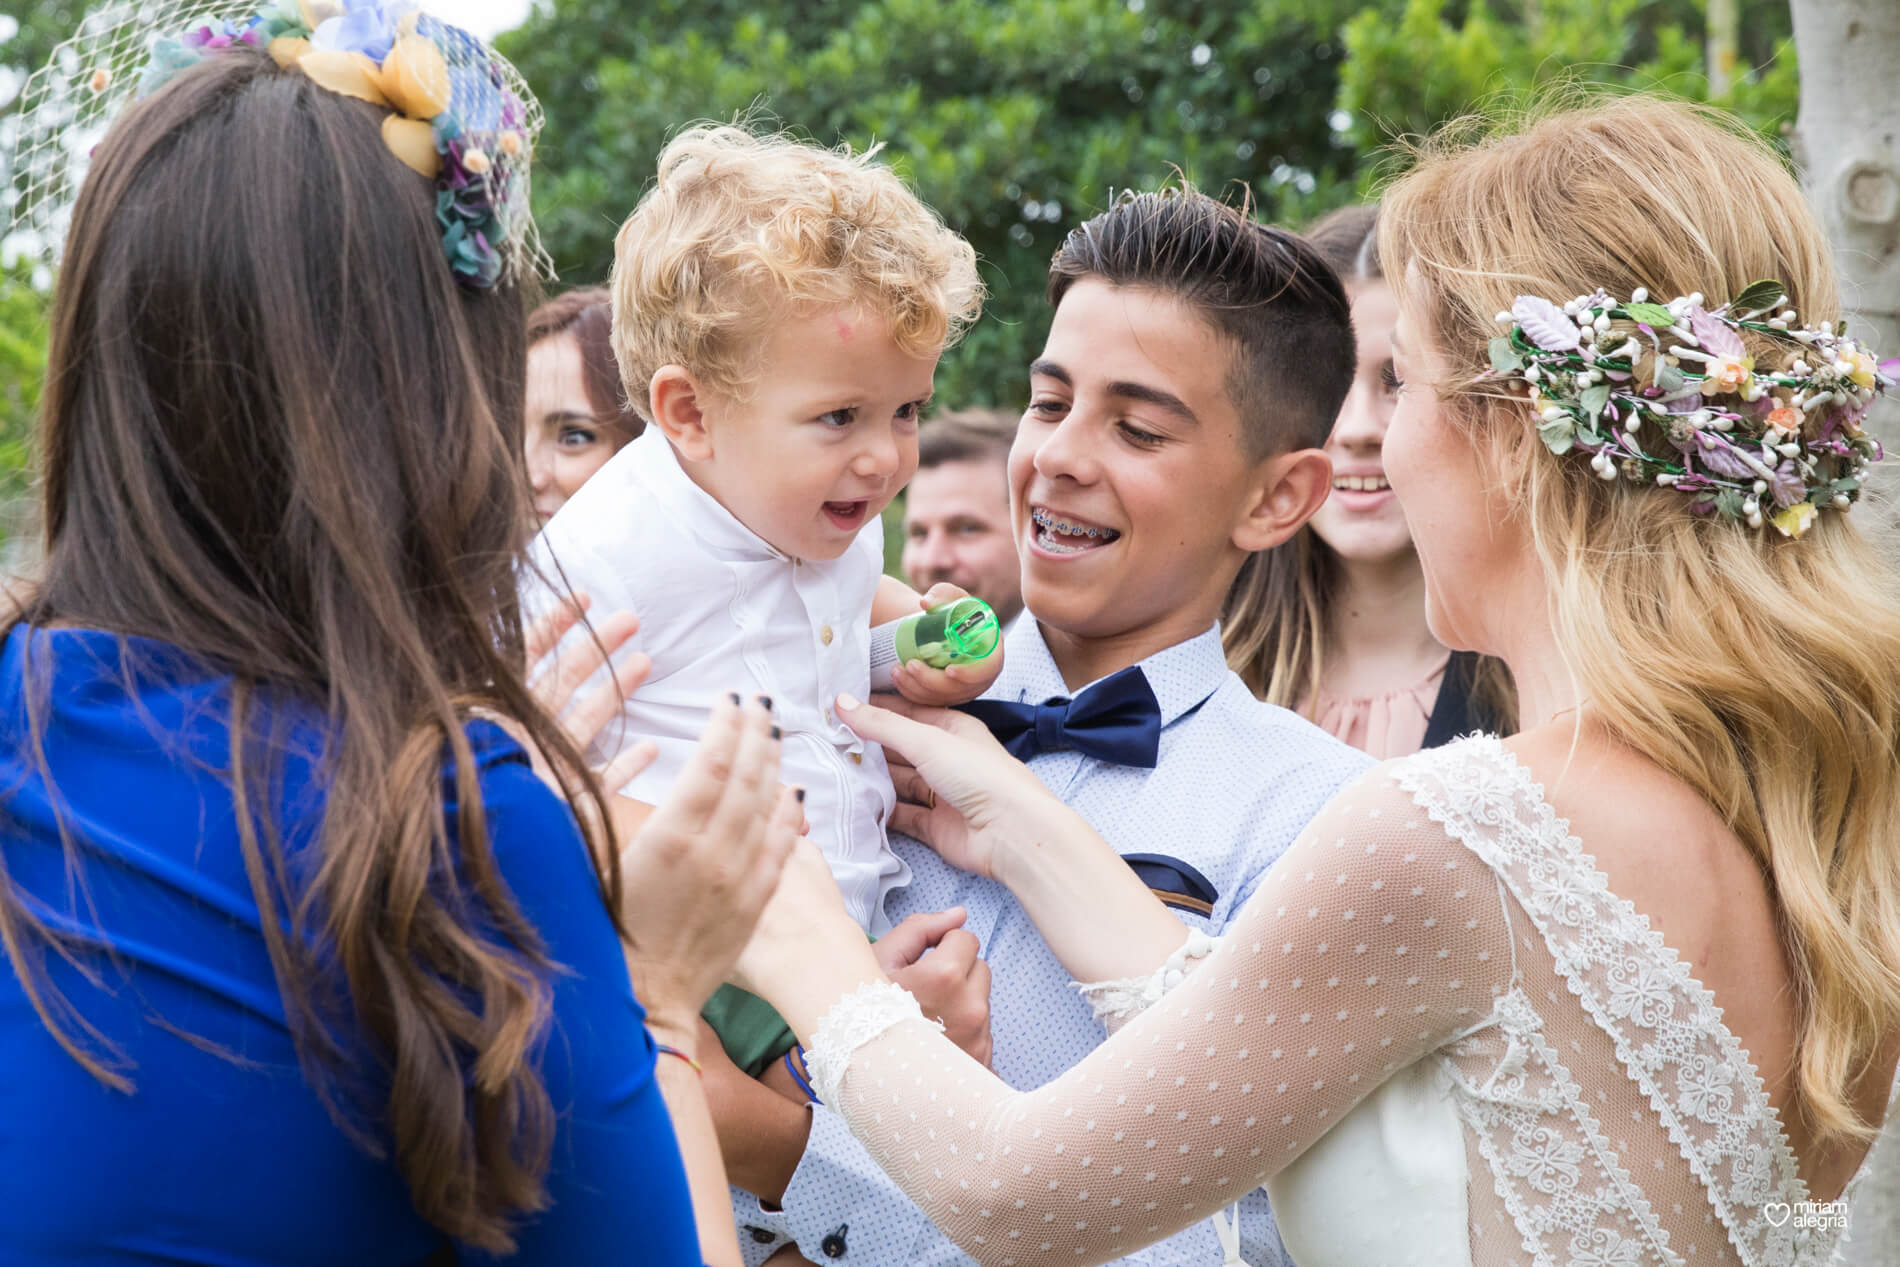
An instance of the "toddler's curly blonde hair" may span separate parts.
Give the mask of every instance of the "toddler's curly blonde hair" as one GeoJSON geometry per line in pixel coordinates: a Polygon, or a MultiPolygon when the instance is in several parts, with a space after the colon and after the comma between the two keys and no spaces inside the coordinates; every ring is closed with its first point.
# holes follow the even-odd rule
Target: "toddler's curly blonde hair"
{"type": "Polygon", "coordinates": [[[979,312],[983,292],[973,250],[869,151],[827,150],[780,134],[762,135],[740,126],[700,125],[682,132],[663,150],[656,181],[618,232],[613,279],[613,346],[628,397],[643,416],[648,412],[648,387],[655,372],[667,363],[685,366],[704,389],[731,400],[745,400],[756,378],[762,328],[786,312],[858,303],[886,318],[897,344],[913,356],[933,356],[954,342],[979,312]]]}

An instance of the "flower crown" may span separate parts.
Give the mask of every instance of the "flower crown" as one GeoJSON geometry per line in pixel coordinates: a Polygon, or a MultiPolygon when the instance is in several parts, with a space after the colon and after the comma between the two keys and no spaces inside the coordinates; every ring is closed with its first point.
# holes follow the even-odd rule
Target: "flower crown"
{"type": "Polygon", "coordinates": [[[528,205],[528,168],[541,121],[538,105],[510,66],[469,33],[419,12],[415,0],[274,0],[172,0],[168,4],[112,4],[95,11],[26,88],[15,158],[16,221],[35,233],[48,256],[60,238],[85,167],[72,134],[100,133],[127,100],[155,92],[180,71],[236,46],[266,51],[281,68],[294,69],[329,90],[391,110],[382,123],[383,142],[406,165],[437,183],[436,211],[448,264],[461,283],[487,289],[512,271],[547,271],[528,205]]]}
{"type": "Polygon", "coordinates": [[[1658,305],[1640,288],[1623,302],[1600,290],[1559,305],[1537,296],[1521,296],[1496,319],[1512,329],[1489,341],[1490,377],[1523,381],[1540,416],[1538,434],[1551,453],[1587,452],[1599,477],[1669,488],[1695,498],[1691,508],[1799,537],[1823,509],[1847,510],[1857,499],[1869,468],[1884,457],[1880,444],[1861,429],[1873,397],[1896,384],[1883,365],[1845,336],[1845,321],[1834,327],[1798,327],[1796,312],[1781,307],[1787,288],[1777,281],[1760,281],[1712,311],[1699,293],[1658,305]],[[1741,331],[1765,336],[1796,353],[1784,369],[1757,373],[1741,331]]]}

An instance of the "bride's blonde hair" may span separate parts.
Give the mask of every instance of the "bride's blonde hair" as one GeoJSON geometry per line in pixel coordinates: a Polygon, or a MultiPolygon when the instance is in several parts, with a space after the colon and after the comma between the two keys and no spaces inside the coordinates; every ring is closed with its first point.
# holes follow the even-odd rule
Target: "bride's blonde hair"
{"type": "MultiPolygon", "coordinates": [[[[1840,303],[1826,242],[1797,184],[1773,149],[1726,114],[1639,95],[1549,114],[1474,141],[1468,122],[1421,146],[1417,164],[1384,195],[1379,247],[1403,310],[1449,368],[1437,390],[1464,426],[1550,577],[1555,635],[1581,689],[1613,736],[1694,787],[1731,825],[1769,875],[1801,1005],[1797,1075],[1799,1107],[1820,1137],[1866,1136],[1872,1129],[1852,1103],[1852,1087],[1900,1016],[1900,600],[1892,568],[1870,540],[1876,507],[1823,514],[1799,540],[1691,509],[1692,496],[1598,478],[1582,455],[1553,456],[1537,438],[1530,405],[1483,378],[1497,314],[1525,294],[1562,302],[1600,288],[1626,298],[1640,286],[1659,302],[1700,292],[1713,309],[1761,278],[1782,281],[1803,325],[1837,321],[1840,303]]],[[[1750,336],[1758,373],[1792,360],[1784,345],[1750,336]]]]}

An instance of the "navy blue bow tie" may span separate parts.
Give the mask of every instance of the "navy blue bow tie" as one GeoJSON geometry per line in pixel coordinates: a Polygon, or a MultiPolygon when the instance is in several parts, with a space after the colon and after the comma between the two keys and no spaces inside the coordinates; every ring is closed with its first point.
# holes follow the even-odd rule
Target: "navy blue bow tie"
{"type": "Polygon", "coordinates": [[[1058,697],[1037,705],[994,700],[978,700],[959,706],[962,710],[982,720],[1010,753],[1024,762],[1040,752],[1072,750],[1116,764],[1153,769],[1157,763],[1161,721],[1158,700],[1139,666],[1127,668],[1089,687],[1072,700],[1058,697]]]}

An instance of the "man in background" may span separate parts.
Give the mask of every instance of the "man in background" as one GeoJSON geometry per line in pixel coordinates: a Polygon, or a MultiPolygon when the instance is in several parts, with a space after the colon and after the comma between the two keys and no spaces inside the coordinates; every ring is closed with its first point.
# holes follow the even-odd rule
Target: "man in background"
{"type": "Polygon", "coordinates": [[[1016,415],[992,408],[946,412],[925,423],[920,434],[919,467],[906,492],[901,567],[912,585],[922,593],[939,582],[949,582],[988,602],[1005,626],[1022,610],[1019,560],[1011,531],[1006,463],[1018,422],[1016,415]]]}

